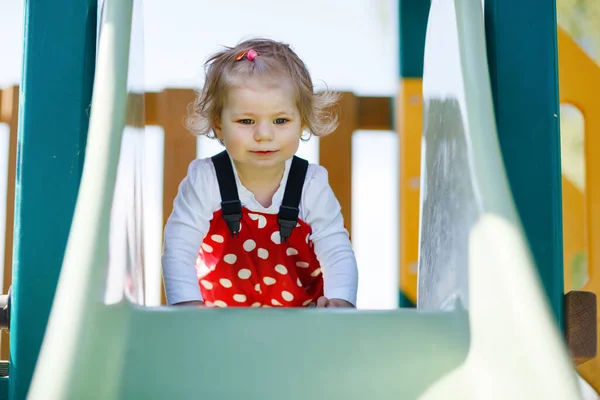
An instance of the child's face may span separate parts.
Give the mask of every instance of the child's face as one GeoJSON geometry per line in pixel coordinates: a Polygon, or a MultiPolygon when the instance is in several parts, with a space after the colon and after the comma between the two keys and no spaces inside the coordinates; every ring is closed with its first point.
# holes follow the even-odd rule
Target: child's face
{"type": "Polygon", "coordinates": [[[224,144],[228,152],[235,162],[238,169],[266,169],[283,167],[284,163],[297,152],[302,131],[302,121],[296,102],[295,92],[289,81],[284,79],[250,78],[231,88],[227,94],[220,120],[215,122],[215,132],[217,136],[224,144]]]}

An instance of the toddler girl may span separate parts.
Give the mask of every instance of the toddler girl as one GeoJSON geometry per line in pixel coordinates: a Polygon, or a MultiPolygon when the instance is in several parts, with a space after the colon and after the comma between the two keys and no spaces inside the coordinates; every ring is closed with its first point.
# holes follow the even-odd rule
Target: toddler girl
{"type": "Polygon", "coordinates": [[[193,160],[181,184],[165,229],[162,263],[168,305],[194,304],[209,307],[355,307],[358,278],[356,260],[336,197],[329,185],[327,171],[322,167],[295,156],[304,131],[310,135],[325,136],[337,128],[337,118],[330,112],[339,97],[330,91],[314,92],[311,77],[305,65],[287,44],[265,39],[253,39],[216,53],[207,61],[206,82],[191,110],[187,124],[194,133],[217,139],[226,148],[223,152],[210,158],[193,160]]]}

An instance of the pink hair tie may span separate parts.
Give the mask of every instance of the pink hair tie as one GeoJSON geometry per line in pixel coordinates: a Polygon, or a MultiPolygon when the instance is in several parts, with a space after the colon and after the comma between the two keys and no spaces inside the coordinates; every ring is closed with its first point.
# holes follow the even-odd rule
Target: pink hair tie
{"type": "Polygon", "coordinates": [[[254,49],[250,49],[247,54],[247,58],[249,61],[253,61],[258,55],[256,51],[254,49]]]}
{"type": "Polygon", "coordinates": [[[258,53],[253,49],[249,49],[251,50],[241,52],[235,59],[237,61],[242,60],[245,56],[249,61],[253,61],[258,55],[258,53]]]}

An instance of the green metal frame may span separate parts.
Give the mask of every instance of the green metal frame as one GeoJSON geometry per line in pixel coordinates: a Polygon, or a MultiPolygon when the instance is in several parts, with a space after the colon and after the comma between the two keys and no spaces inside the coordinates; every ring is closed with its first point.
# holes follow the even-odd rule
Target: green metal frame
{"type": "Polygon", "coordinates": [[[9,393],[11,399],[22,399],[26,396],[43,338],[59,275],[78,191],[83,164],[95,67],[97,16],[97,0],[30,0],[25,2],[24,19],[24,53],[20,99],[15,210],[13,280],[13,299],[11,323],[11,359],[9,393]]]}
{"type": "Polygon", "coordinates": [[[562,234],[562,201],[560,147],[560,137],[556,8],[555,1],[535,0],[524,2],[520,0],[485,0],[485,18],[488,59],[499,140],[512,191],[539,273],[558,324],[563,329],[563,300],[564,288],[562,234]]]}
{"type": "Polygon", "coordinates": [[[423,78],[423,63],[425,43],[425,37],[430,6],[431,4],[430,0],[399,0],[399,67],[400,78],[423,78]]]}

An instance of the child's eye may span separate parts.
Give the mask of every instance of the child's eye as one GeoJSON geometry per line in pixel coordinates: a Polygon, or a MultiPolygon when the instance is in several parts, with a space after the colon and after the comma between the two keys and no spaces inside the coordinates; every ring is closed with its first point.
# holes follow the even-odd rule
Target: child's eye
{"type": "Polygon", "coordinates": [[[237,121],[240,123],[243,124],[252,124],[252,120],[250,119],[242,119],[237,121]]]}
{"type": "Polygon", "coordinates": [[[275,121],[276,124],[284,124],[289,121],[288,119],[284,118],[277,118],[275,121]]]}

